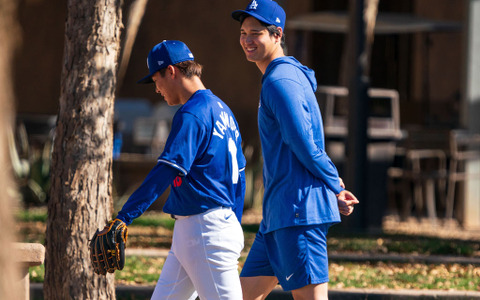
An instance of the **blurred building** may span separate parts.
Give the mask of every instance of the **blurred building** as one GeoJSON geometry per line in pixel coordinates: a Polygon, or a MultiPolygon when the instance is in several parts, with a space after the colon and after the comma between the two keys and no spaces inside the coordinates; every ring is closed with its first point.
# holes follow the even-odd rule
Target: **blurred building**
{"type": "MultiPolygon", "coordinates": [[[[370,70],[370,87],[397,90],[399,97],[400,128],[407,131],[411,128],[446,130],[466,127],[465,96],[467,56],[469,9],[471,1],[445,0],[422,0],[388,1],[380,0],[378,16],[391,17],[402,16],[394,30],[376,33],[372,50],[370,70]],[[417,30],[408,30],[414,24],[418,25],[417,30]],[[421,20],[426,24],[422,29],[421,20]]],[[[245,144],[256,150],[249,160],[255,164],[259,158],[258,153],[259,143],[256,120],[261,74],[253,63],[246,62],[239,44],[239,24],[230,17],[232,10],[246,7],[248,0],[221,0],[203,1],[178,0],[174,1],[149,1],[143,20],[139,29],[125,76],[119,83],[118,99],[140,99],[138,109],[143,105],[157,106],[163,103],[161,96],[155,94],[153,86],[136,85],[136,81],[147,72],[146,57],[151,47],[165,39],[178,39],[187,43],[198,62],[204,65],[203,79],[205,84],[231,107],[237,118],[245,144]]],[[[22,28],[22,43],[15,60],[15,77],[16,107],[18,115],[56,115],[58,108],[66,10],[65,1],[55,0],[21,1],[19,17],[22,28]]],[[[320,22],[326,22],[326,29],[302,27],[298,22],[308,20],[308,15],[314,13],[334,14],[346,16],[349,0],[277,0],[287,12],[286,36],[289,52],[316,71],[318,84],[322,86],[342,86],[342,65],[346,36],[346,30],[335,30],[336,20],[324,19],[320,22]]],[[[153,115],[143,116],[144,127],[136,127],[147,131],[159,125],[150,123],[153,115]]],[[[133,1],[126,0],[124,19],[128,18],[128,9],[133,1]]],[[[117,119],[127,127],[134,121],[117,119]]],[[[160,128],[168,128],[168,117],[160,128]]],[[[140,152],[146,153],[153,150],[144,148],[140,152]]],[[[154,145],[158,151],[161,143],[154,145]]]]}

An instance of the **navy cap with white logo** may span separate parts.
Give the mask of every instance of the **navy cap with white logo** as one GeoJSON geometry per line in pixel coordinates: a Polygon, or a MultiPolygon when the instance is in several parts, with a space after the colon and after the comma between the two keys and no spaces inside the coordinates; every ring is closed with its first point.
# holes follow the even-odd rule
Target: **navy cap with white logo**
{"type": "Polygon", "coordinates": [[[153,83],[152,76],[158,71],[170,65],[174,65],[181,62],[185,61],[194,60],[194,56],[185,43],[175,40],[164,40],[164,41],[154,46],[151,50],[148,55],[147,61],[147,65],[150,73],[146,76],[138,81],[136,83],[153,83]]]}
{"type": "Polygon", "coordinates": [[[237,10],[232,12],[232,16],[235,20],[240,21],[241,16],[246,14],[251,16],[269,25],[275,25],[282,28],[284,31],[286,16],[285,12],[281,6],[276,2],[272,0],[252,0],[247,6],[245,10],[237,10]]]}

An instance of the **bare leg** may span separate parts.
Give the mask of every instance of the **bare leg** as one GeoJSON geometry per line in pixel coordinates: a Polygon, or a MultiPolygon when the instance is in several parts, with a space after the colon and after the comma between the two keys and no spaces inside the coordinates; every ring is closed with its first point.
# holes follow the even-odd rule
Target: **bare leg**
{"type": "Polygon", "coordinates": [[[257,276],[255,277],[240,277],[242,287],[243,297],[244,300],[261,300],[265,299],[268,295],[278,283],[277,277],[272,276],[257,276]]]}
{"type": "Polygon", "coordinates": [[[328,298],[328,283],[323,283],[321,284],[311,284],[298,289],[292,291],[292,295],[295,300],[327,300],[328,298]]]}

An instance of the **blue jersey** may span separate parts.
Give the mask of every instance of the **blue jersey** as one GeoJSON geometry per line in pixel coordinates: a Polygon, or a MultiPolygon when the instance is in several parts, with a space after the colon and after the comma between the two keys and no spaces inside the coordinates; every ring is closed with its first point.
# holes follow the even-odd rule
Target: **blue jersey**
{"type": "Polygon", "coordinates": [[[198,90],[177,112],[174,117],[170,134],[167,140],[165,148],[158,161],[176,168],[179,172],[172,185],[169,197],[163,209],[167,213],[181,215],[190,215],[197,214],[218,206],[235,207],[236,192],[240,172],[244,171],[246,162],[241,147],[241,138],[237,122],[228,106],[209,90],[198,90]]]}
{"type": "Polygon", "coordinates": [[[263,172],[265,190],[263,204],[263,219],[259,230],[265,233],[285,227],[339,222],[340,218],[336,195],[342,190],[337,170],[325,151],[323,128],[322,120],[318,104],[314,93],[316,89],[316,81],[313,70],[302,65],[292,57],[281,57],[272,61],[268,66],[262,80],[262,87],[258,115],[259,129],[264,163],[263,172]]]}
{"type": "Polygon", "coordinates": [[[173,119],[172,127],[163,152],[158,159],[158,164],[149,174],[139,188],[132,194],[119,213],[117,217],[122,220],[128,225],[135,218],[141,215],[171,183],[171,188],[169,196],[163,208],[164,213],[186,216],[201,213],[209,209],[221,206],[230,207],[234,210],[239,220],[241,219],[245,190],[245,181],[244,170],[246,163],[241,146],[241,138],[238,125],[233,114],[226,104],[209,90],[199,90],[177,111],[173,119]]]}

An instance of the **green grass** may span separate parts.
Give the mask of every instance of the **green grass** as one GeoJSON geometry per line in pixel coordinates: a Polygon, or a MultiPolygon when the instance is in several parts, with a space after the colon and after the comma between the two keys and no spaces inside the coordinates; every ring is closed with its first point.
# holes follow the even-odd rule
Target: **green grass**
{"type": "MultiPolygon", "coordinates": [[[[439,255],[457,255],[469,257],[480,256],[480,245],[477,241],[446,239],[422,236],[386,234],[376,235],[354,235],[342,234],[335,231],[331,231],[328,236],[327,241],[328,248],[330,252],[348,252],[394,254],[408,254],[439,255]]],[[[29,223],[33,224],[28,228],[23,228],[19,232],[23,242],[35,242],[44,243],[45,238],[45,234],[40,227],[41,223],[45,223],[47,218],[46,209],[36,209],[32,210],[23,210],[16,213],[16,218],[18,222],[29,223]]],[[[140,217],[134,220],[130,227],[151,228],[164,228],[169,231],[173,230],[174,224],[174,220],[164,213],[152,212],[147,212],[140,217]]],[[[162,238],[158,237],[158,233],[143,233],[137,236],[130,233],[131,245],[135,247],[168,247],[169,239],[162,238]]],[[[258,224],[242,224],[245,237],[245,246],[247,250],[252,243],[259,226],[258,224]]]]}
{"type": "MultiPolygon", "coordinates": [[[[141,216],[133,221],[131,226],[152,227],[159,227],[158,226],[173,230],[175,220],[166,214],[154,212],[146,212],[141,216]]],[[[47,220],[47,210],[44,208],[38,208],[36,209],[22,210],[18,211],[15,215],[15,219],[19,222],[40,222],[45,223],[47,220]]]]}
{"type": "Polygon", "coordinates": [[[20,222],[41,222],[45,223],[47,220],[47,213],[46,209],[43,209],[39,208],[41,209],[37,209],[21,210],[16,212],[15,215],[15,219],[20,222]]]}
{"type": "MultiPolygon", "coordinates": [[[[165,260],[164,258],[158,257],[128,256],[123,270],[115,272],[115,279],[117,284],[130,285],[134,284],[151,285],[155,285],[157,281],[165,260]]],[[[30,267],[29,272],[30,282],[39,283],[43,283],[45,278],[45,268],[43,263],[42,265],[30,267]]]]}
{"type": "MultiPolygon", "coordinates": [[[[443,264],[435,265],[425,264],[373,262],[358,263],[344,261],[330,263],[330,288],[367,288],[390,289],[430,289],[476,291],[480,291],[480,266],[453,264],[447,265],[443,264]]],[[[376,254],[395,254],[452,255],[470,257],[480,257],[480,246],[478,241],[459,240],[410,235],[388,234],[369,235],[365,234],[346,234],[332,230],[327,240],[329,253],[350,253],[355,256],[361,253],[376,254]]],[[[174,220],[164,213],[147,212],[132,223],[128,246],[133,247],[156,247],[169,248],[171,240],[171,234],[174,224],[174,220]]],[[[131,284],[154,285],[157,280],[164,262],[164,258],[144,257],[127,257],[125,270],[115,272],[116,284],[131,284]]],[[[45,237],[45,223],[47,218],[46,209],[37,209],[16,212],[17,222],[22,223],[20,234],[23,242],[37,242],[44,243],[45,237]]],[[[245,258],[258,230],[258,224],[243,225],[245,240],[245,247],[243,255],[240,259],[239,268],[243,266],[245,258]]],[[[44,282],[44,265],[29,268],[31,282],[44,282]]]]}
{"type": "MultiPolygon", "coordinates": [[[[329,272],[330,277],[329,288],[362,288],[385,289],[423,289],[473,291],[478,291],[480,287],[480,266],[454,264],[450,265],[438,265],[387,263],[380,262],[375,264],[365,263],[330,263],[329,272]]],[[[116,284],[123,285],[137,284],[142,285],[155,285],[164,263],[164,258],[133,256],[129,256],[126,261],[125,268],[121,271],[115,271],[116,284]]],[[[30,267],[30,282],[44,282],[44,266],[30,267]]],[[[244,263],[240,262],[240,268],[244,263]]]]}
{"type": "Polygon", "coordinates": [[[115,279],[117,284],[133,284],[131,283],[146,285],[155,285],[157,281],[165,260],[164,258],[151,257],[133,256],[129,256],[126,260],[125,266],[123,270],[115,272],[115,279]]]}
{"type": "Polygon", "coordinates": [[[171,218],[171,217],[164,214],[156,213],[144,213],[143,215],[138,218],[134,220],[130,226],[154,227],[163,227],[172,230],[174,226],[175,220],[171,218]]]}
{"type": "Polygon", "coordinates": [[[327,238],[327,243],[329,251],[336,252],[352,252],[385,253],[390,253],[405,254],[412,253],[428,255],[457,255],[471,257],[479,254],[480,249],[480,245],[477,241],[454,240],[450,239],[432,238],[420,236],[409,236],[384,234],[380,237],[370,236],[360,237],[338,236],[332,235],[327,238]]]}
{"type": "Polygon", "coordinates": [[[390,289],[424,289],[449,290],[478,291],[480,287],[480,267],[471,265],[462,266],[457,264],[447,265],[403,264],[387,263],[379,262],[375,264],[335,263],[330,263],[330,281],[329,286],[333,288],[367,288],[390,289]]]}
{"type": "Polygon", "coordinates": [[[37,283],[42,283],[44,282],[45,272],[45,265],[44,264],[37,266],[33,266],[29,268],[29,274],[30,282],[37,283]]]}

